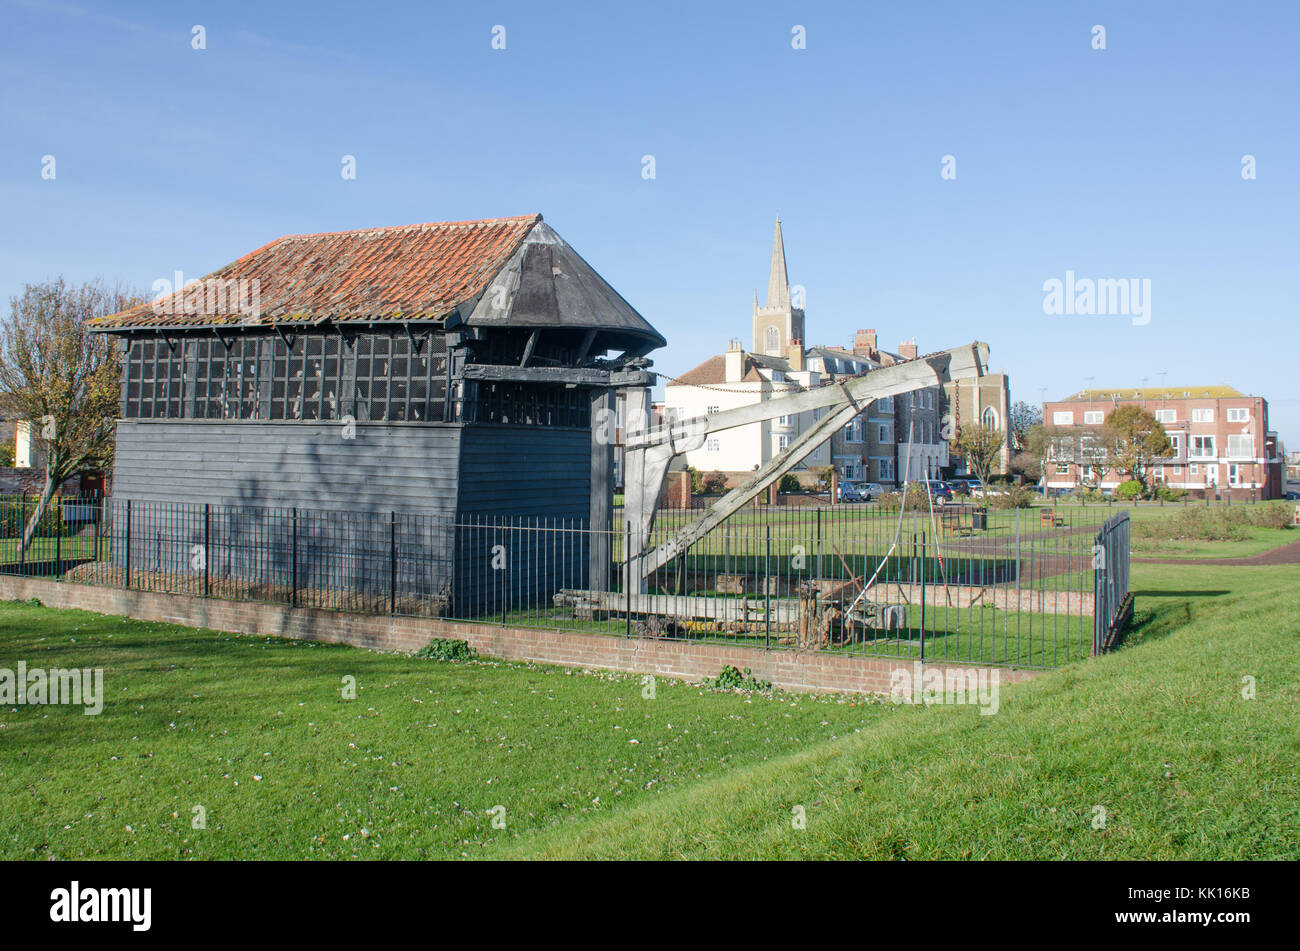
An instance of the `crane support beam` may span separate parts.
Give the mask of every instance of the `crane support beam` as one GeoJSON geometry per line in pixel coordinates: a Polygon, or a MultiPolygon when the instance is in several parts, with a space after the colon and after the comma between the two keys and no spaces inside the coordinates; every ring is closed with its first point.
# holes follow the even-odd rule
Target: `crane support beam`
{"type": "Polygon", "coordinates": [[[629,429],[625,441],[625,512],[628,543],[623,562],[629,583],[637,584],[682,552],[803,460],[809,453],[876,400],[961,379],[983,377],[987,367],[988,345],[979,342],[871,371],[824,386],[709,415],[673,421],[657,427],[644,427],[644,415],[629,416],[629,429]],[[711,433],[817,409],[828,412],[780,452],[657,549],[647,552],[663,481],[674,456],[700,447],[711,433]]]}

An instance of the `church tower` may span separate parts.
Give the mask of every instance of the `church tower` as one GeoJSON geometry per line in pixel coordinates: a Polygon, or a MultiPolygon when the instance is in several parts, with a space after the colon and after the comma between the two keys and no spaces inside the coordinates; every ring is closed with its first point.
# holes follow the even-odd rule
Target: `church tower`
{"type": "Polygon", "coordinates": [[[768,289],[765,304],[760,308],[756,291],[753,306],[753,352],[775,356],[785,356],[792,341],[804,342],[804,309],[792,306],[781,224],[779,215],[775,223],[768,289]]]}

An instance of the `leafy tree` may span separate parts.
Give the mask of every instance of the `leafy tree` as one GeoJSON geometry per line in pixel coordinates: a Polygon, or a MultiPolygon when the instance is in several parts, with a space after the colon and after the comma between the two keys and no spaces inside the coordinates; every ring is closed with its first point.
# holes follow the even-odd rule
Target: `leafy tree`
{"type": "Polygon", "coordinates": [[[1151,412],[1135,404],[1129,404],[1117,408],[1106,417],[1101,434],[1109,467],[1146,486],[1148,472],[1154,463],[1174,455],[1173,446],[1162,426],[1151,412]]]}
{"type": "Polygon", "coordinates": [[[1043,424],[1043,417],[1041,408],[1023,401],[1016,401],[1009,410],[1008,429],[1011,447],[1015,450],[1026,450],[1028,445],[1029,432],[1032,427],[1043,424]]]}
{"type": "Polygon", "coordinates": [[[51,282],[26,285],[21,295],[11,299],[11,314],[0,326],[0,388],[4,393],[5,408],[17,418],[30,424],[33,442],[44,460],[45,477],[42,490],[21,537],[23,550],[29,545],[56,489],[83,468],[107,466],[111,461],[119,395],[119,365],[115,347],[106,335],[90,332],[86,322],[95,317],[118,312],[143,300],[141,295],[119,288],[110,290],[98,281],[71,287],[61,278],[51,282]]]}
{"type": "Polygon", "coordinates": [[[1114,491],[1115,497],[1124,500],[1134,500],[1139,498],[1145,494],[1146,488],[1142,482],[1135,480],[1128,480],[1119,484],[1114,491]]]}
{"type": "Polygon", "coordinates": [[[716,471],[711,471],[703,477],[702,484],[702,491],[706,494],[719,494],[725,492],[727,488],[727,478],[722,472],[716,471]]]}
{"type": "Polygon", "coordinates": [[[965,458],[968,468],[983,482],[987,484],[990,475],[1000,456],[1004,443],[1004,436],[999,430],[991,427],[981,425],[964,427],[953,444],[953,450],[965,458]]]}
{"type": "Polygon", "coordinates": [[[1045,481],[1049,464],[1072,464],[1097,467],[1106,465],[1106,449],[1099,427],[1065,427],[1040,423],[1030,427],[1025,436],[1025,448],[1018,463],[1014,462],[1012,468],[1023,473],[1027,476],[1045,481]]]}

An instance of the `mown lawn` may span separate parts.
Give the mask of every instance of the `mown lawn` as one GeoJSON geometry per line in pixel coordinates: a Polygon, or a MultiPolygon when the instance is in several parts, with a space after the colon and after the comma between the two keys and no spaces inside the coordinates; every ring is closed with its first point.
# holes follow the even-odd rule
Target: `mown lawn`
{"type": "Polygon", "coordinates": [[[1126,648],[1001,690],[999,713],[982,717],[974,706],[905,706],[830,698],[721,694],[660,679],[654,700],[643,699],[640,678],[495,663],[443,664],[334,646],[227,635],[19,604],[0,605],[0,666],[104,666],[107,703],[98,718],[69,707],[0,707],[0,778],[7,793],[0,817],[0,858],[456,858],[461,857],[1300,858],[1300,567],[1236,568],[1138,565],[1133,572],[1140,614],[1126,648]],[[340,696],[344,676],[357,678],[357,700],[340,696]],[[195,805],[206,808],[207,829],[190,828],[195,805]],[[1241,696],[1245,675],[1255,678],[1255,699],[1241,696]],[[504,806],[505,829],[492,827],[495,806],[504,806]],[[808,818],[804,829],[791,826],[796,805],[808,818]]]}
{"type": "Polygon", "coordinates": [[[579,829],[558,829],[530,836],[511,847],[511,855],[560,857],[819,858],[1199,858],[1300,858],[1300,678],[1300,568],[1198,568],[1137,565],[1134,574],[1140,609],[1128,646],[1112,655],[1002,689],[1000,713],[989,717],[963,706],[907,707],[856,734],[750,768],[742,768],[617,816],[600,817],[579,829]],[[1254,677],[1255,699],[1243,698],[1244,677],[1254,677]],[[794,807],[803,807],[807,827],[793,828],[794,807]]]}
{"type": "Polygon", "coordinates": [[[890,706],[854,699],[722,694],[661,679],[648,700],[640,678],[515,664],[448,664],[306,642],[244,637],[23,604],[0,604],[0,668],[103,666],[106,702],[98,717],[69,706],[0,706],[0,779],[6,794],[0,817],[0,858],[421,858],[490,857],[521,836],[616,810],[852,732],[896,712],[890,706]],[[357,700],[342,699],[342,677],[356,677],[357,700]],[[191,828],[195,805],[206,809],[207,830],[191,828]],[[493,828],[489,810],[504,805],[505,830],[493,828]]]}

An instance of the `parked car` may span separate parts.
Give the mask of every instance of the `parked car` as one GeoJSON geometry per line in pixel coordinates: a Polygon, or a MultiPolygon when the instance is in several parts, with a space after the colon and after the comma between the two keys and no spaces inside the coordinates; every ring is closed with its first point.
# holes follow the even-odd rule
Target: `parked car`
{"type": "Polygon", "coordinates": [[[880,496],[886,493],[886,489],[878,483],[860,483],[858,486],[859,491],[864,497],[864,501],[873,501],[879,499],[880,496]]]}
{"type": "Polygon", "coordinates": [[[838,502],[857,502],[868,501],[864,494],[862,489],[858,483],[842,480],[838,482],[838,502]]]}
{"type": "Polygon", "coordinates": [[[983,481],[976,477],[958,477],[947,481],[950,487],[955,491],[965,490],[966,494],[974,496],[980,495],[984,487],[983,481]]]}
{"type": "Polygon", "coordinates": [[[1285,493],[1285,499],[1289,501],[1300,501],[1300,491],[1296,490],[1290,490],[1285,493]]]}
{"type": "Polygon", "coordinates": [[[942,505],[953,500],[953,492],[950,486],[945,482],[937,480],[928,480],[925,484],[928,488],[930,494],[936,504],[942,505]]]}

